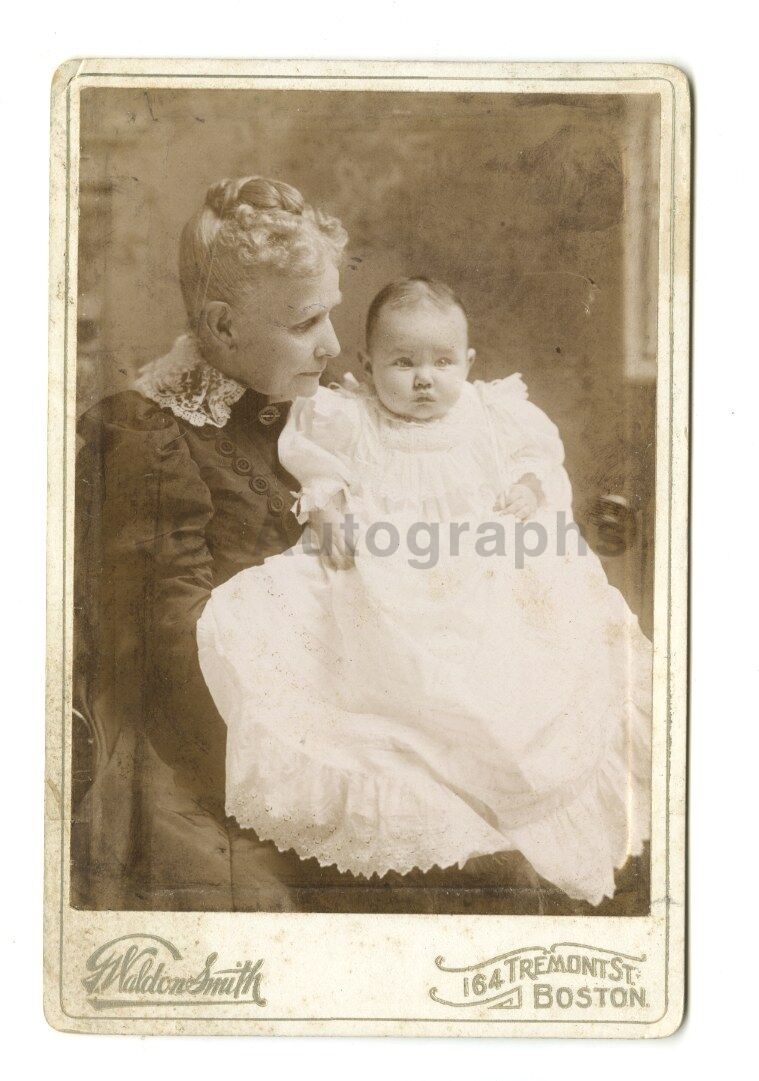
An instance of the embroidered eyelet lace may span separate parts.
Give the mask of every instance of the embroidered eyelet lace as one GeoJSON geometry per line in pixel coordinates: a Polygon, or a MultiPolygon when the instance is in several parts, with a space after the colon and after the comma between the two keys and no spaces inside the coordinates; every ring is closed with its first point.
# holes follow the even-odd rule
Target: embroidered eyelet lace
{"type": "Polygon", "coordinates": [[[135,389],[163,408],[169,408],[174,415],[197,427],[209,424],[222,429],[229,419],[232,405],[242,397],[246,389],[242,384],[224,375],[204,360],[194,338],[189,335],[182,335],[176,339],[169,353],[144,365],[134,383],[135,389]]]}
{"type": "Polygon", "coordinates": [[[539,874],[571,897],[596,905],[616,892],[614,874],[650,835],[651,648],[618,590],[609,585],[599,559],[570,531],[572,494],[557,428],[529,399],[517,375],[491,384],[465,383],[457,403],[445,416],[425,422],[403,420],[381,408],[371,388],[318,389],[314,397],[296,399],[277,443],[281,465],[301,484],[300,516],[328,506],[340,491],[359,533],[351,569],[336,570],[305,548],[274,556],[215,587],[197,625],[199,664],[227,727],[226,812],[281,850],[365,877],[465,864],[472,858],[517,849],[539,874]],[[542,495],[534,519],[546,542],[527,562],[519,561],[519,525],[514,514],[496,518],[495,500],[528,472],[538,479],[542,495]],[[396,547],[364,542],[375,522],[397,537],[396,547]],[[501,521],[501,548],[480,549],[480,539],[495,535],[501,521]]]}

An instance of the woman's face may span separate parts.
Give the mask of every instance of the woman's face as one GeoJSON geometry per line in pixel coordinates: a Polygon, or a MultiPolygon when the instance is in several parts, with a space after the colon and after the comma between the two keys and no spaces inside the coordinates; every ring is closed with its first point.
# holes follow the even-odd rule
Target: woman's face
{"type": "Polygon", "coordinates": [[[263,269],[255,275],[245,301],[233,308],[227,307],[229,342],[218,365],[228,376],[276,401],[285,401],[314,395],[327,362],[340,353],[340,346],[331,322],[331,311],[341,300],[338,268],[326,258],[323,268],[310,277],[274,273],[263,269]]]}

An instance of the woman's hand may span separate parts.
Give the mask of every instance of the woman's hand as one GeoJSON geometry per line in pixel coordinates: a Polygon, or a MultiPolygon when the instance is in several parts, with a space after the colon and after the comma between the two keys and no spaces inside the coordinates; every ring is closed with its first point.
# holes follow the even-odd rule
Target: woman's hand
{"type": "Polygon", "coordinates": [[[536,478],[532,484],[533,478],[525,477],[510,487],[508,492],[498,498],[494,509],[497,513],[514,515],[517,519],[524,521],[532,517],[538,508],[540,502],[539,495],[540,488],[536,478]]]}
{"type": "Polygon", "coordinates": [[[309,525],[313,533],[319,553],[326,564],[336,570],[350,569],[354,564],[356,541],[356,528],[352,518],[348,515],[344,496],[341,494],[335,501],[322,508],[312,510],[309,514],[309,525]]]}

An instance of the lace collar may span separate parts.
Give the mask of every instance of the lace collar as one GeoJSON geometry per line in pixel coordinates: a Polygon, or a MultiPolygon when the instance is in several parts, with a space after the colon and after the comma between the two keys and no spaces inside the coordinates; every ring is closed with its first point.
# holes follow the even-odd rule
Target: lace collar
{"type": "Polygon", "coordinates": [[[189,335],[181,335],[175,342],[168,354],[150,362],[141,368],[134,385],[138,391],[161,407],[170,409],[175,416],[198,428],[209,424],[221,429],[229,420],[231,408],[245,393],[246,387],[223,374],[205,362],[193,337],[189,335]]]}

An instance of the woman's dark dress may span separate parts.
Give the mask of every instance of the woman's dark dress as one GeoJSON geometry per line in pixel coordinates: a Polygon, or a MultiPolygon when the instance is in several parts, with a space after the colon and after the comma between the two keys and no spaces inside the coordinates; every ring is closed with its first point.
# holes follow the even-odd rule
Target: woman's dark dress
{"type": "MultiPolygon", "coordinates": [[[[272,896],[244,897],[245,889],[234,889],[229,829],[223,815],[225,727],[210,698],[198,666],[194,627],[212,588],[239,572],[292,545],[301,530],[290,510],[295,482],[277,463],[277,440],[287,409],[265,410],[266,400],[248,390],[234,407],[225,428],[192,426],[133,391],[112,396],[85,413],[78,426],[84,444],[78,456],[76,508],[75,707],[87,721],[94,740],[94,781],[76,808],[72,849],[72,890],[75,903],[97,907],[130,908],[229,909],[236,906],[277,907],[288,903],[273,869],[280,860],[271,846],[254,845],[261,867],[255,875],[255,890],[272,896]]],[[[87,746],[78,741],[73,771],[86,771],[87,746]]]]}

